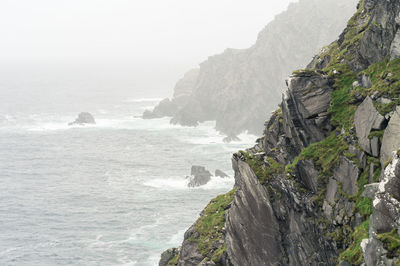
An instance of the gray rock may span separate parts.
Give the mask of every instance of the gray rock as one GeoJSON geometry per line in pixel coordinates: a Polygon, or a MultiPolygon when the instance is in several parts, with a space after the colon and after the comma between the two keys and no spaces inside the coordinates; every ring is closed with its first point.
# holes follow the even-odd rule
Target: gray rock
{"type": "Polygon", "coordinates": [[[361,86],[365,88],[370,88],[372,87],[372,83],[369,77],[370,76],[364,75],[366,74],[362,74],[358,77],[359,81],[358,81],[360,85],[361,86]]]}
{"type": "Polygon", "coordinates": [[[380,154],[380,148],[381,144],[379,138],[375,136],[371,140],[370,138],[370,142],[371,152],[372,156],[378,158],[380,154]]]}
{"type": "Polygon", "coordinates": [[[297,153],[312,143],[320,141],[329,135],[332,128],[329,121],[329,117],[327,111],[330,105],[331,94],[333,90],[331,86],[332,81],[327,76],[314,72],[305,71],[297,73],[290,78],[288,82],[288,90],[284,95],[282,104],[284,133],[291,143],[291,146],[295,148],[297,153]]]}
{"type": "Polygon", "coordinates": [[[178,254],[179,254],[179,249],[175,248],[172,248],[165,251],[161,254],[161,258],[159,262],[159,266],[167,266],[168,262],[172,259],[178,254]]]}
{"type": "Polygon", "coordinates": [[[170,101],[171,100],[167,98],[163,100],[152,110],[154,111],[146,110],[144,112],[142,118],[145,119],[150,119],[161,118],[167,116],[173,116],[177,111],[177,106],[174,102],[170,101]]]}
{"type": "Polygon", "coordinates": [[[351,266],[349,262],[345,261],[341,261],[339,264],[339,266],[351,266]]]}
{"type": "Polygon", "coordinates": [[[302,182],[308,189],[314,191],[312,192],[317,192],[318,177],[319,173],[315,168],[312,160],[299,160],[296,166],[296,176],[300,177],[300,178],[302,182]]]}
{"type": "Polygon", "coordinates": [[[381,164],[383,165],[391,158],[391,154],[393,151],[397,151],[400,147],[400,107],[397,107],[397,108],[393,115],[392,115],[388,125],[384,133],[383,140],[382,138],[381,157],[381,164]]]}
{"type": "Polygon", "coordinates": [[[218,177],[225,178],[230,176],[228,175],[222,171],[218,169],[216,170],[215,171],[215,176],[218,177]]]}
{"type": "Polygon", "coordinates": [[[376,101],[381,104],[388,104],[392,102],[392,99],[387,98],[383,97],[381,97],[376,100],[376,101]]]}
{"type": "Polygon", "coordinates": [[[400,32],[398,29],[395,36],[395,39],[394,37],[393,41],[390,48],[390,60],[393,60],[399,57],[400,57],[400,32]]]}
{"type": "Polygon", "coordinates": [[[89,113],[87,112],[83,112],[79,114],[77,119],[73,122],[69,123],[69,125],[79,125],[92,124],[96,124],[94,117],[89,113]]]}
{"type": "Polygon", "coordinates": [[[381,115],[378,112],[373,105],[373,103],[370,97],[366,97],[363,103],[358,107],[356,111],[354,120],[358,141],[359,145],[363,148],[363,150],[370,154],[372,154],[371,146],[370,142],[369,135],[372,130],[379,130],[384,128],[385,122],[385,118],[381,115]]]}
{"type": "Polygon", "coordinates": [[[184,241],[183,241],[178,265],[185,266],[194,266],[198,265],[202,262],[205,257],[198,251],[198,244],[195,242],[190,240],[193,234],[196,234],[195,227],[195,225],[192,225],[185,233],[184,237],[184,241]]]}
{"type": "Polygon", "coordinates": [[[343,156],[340,157],[340,162],[339,167],[337,167],[334,171],[334,179],[342,183],[342,187],[344,192],[349,195],[355,195],[358,191],[357,181],[360,173],[358,168],[352,161],[347,158],[343,156]]]}
{"type": "Polygon", "coordinates": [[[240,160],[233,159],[233,167],[235,171],[235,176],[237,191],[234,200],[226,218],[226,225],[227,229],[226,242],[227,252],[233,265],[271,265],[278,264],[281,257],[279,238],[279,229],[278,222],[275,217],[273,211],[268,195],[264,187],[261,185],[248,164],[240,160]]]}
{"type": "Polygon", "coordinates": [[[374,184],[369,184],[365,185],[365,189],[362,194],[362,196],[372,199],[376,198],[375,197],[375,195],[378,191],[379,187],[379,183],[372,183],[374,184]]]}
{"type": "Polygon", "coordinates": [[[198,187],[207,184],[211,179],[211,174],[205,167],[201,166],[192,166],[191,171],[191,175],[189,178],[189,179],[188,187],[198,187]]]}
{"type": "Polygon", "coordinates": [[[336,195],[338,187],[337,181],[335,179],[331,178],[329,178],[329,182],[327,186],[326,199],[329,203],[334,204],[335,202],[336,195]]]}
{"type": "Polygon", "coordinates": [[[397,265],[399,258],[393,258],[384,247],[383,243],[377,238],[377,234],[389,232],[393,230],[400,230],[400,214],[399,210],[400,206],[400,158],[394,151],[392,161],[385,169],[383,173],[381,182],[375,184],[367,185],[363,195],[373,199],[373,212],[370,218],[369,237],[370,238],[362,240],[361,247],[363,251],[364,259],[367,266],[382,265],[397,265]]]}

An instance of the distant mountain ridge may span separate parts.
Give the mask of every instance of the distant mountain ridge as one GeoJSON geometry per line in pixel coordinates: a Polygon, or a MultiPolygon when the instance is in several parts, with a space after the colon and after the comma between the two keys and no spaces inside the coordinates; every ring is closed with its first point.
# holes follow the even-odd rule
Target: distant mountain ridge
{"type": "Polygon", "coordinates": [[[218,131],[232,138],[244,131],[257,135],[261,135],[265,121],[281,99],[285,85],[284,81],[293,69],[303,68],[319,50],[323,46],[328,44],[337,37],[354,11],[358,0],[300,0],[299,2],[290,4],[287,10],[280,14],[261,31],[255,44],[247,49],[226,49],[222,54],[211,56],[205,62],[201,63],[199,69],[191,70],[177,83],[172,100],[165,99],[151,111],[145,111],[143,118],[155,118],[167,116],[172,116],[171,123],[187,126],[195,126],[200,122],[215,120],[218,131]]]}

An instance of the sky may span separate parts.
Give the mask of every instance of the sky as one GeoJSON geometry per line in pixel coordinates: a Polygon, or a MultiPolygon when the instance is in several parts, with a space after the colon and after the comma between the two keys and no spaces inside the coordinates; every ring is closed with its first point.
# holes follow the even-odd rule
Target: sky
{"type": "Polygon", "coordinates": [[[122,82],[126,82],[131,86],[139,86],[144,90],[160,89],[164,94],[170,94],[176,81],[189,69],[195,67],[209,56],[222,52],[227,48],[246,48],[254,44],[258,33],[277,14],[285,10],[290,2],[294,0],[132,0],[0,0],[0,72],[7,68],[29,72],[29,68],[43,69],[40,75],[52,75],[61,64],[68,68],[71,74],[84,74],[86,69],[91,77],[90,71],[102,73],[100,78],[111,83],[117,79],[122,82]]]}

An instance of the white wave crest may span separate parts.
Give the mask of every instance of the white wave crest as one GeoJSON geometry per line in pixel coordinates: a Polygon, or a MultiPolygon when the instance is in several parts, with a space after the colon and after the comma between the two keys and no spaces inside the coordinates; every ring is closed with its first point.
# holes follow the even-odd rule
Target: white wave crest
{"type": "Polygon", "coordinates": [[[200,189],[205,190],[228,189],[234,186],[234,178],[228,177],[230,178],[211,177],[211,180],[205,185],[199,187],[193,188],[188,188],[189,179],[176,178],[176,179],[171,178],[165,179],[155,179],[146,181],[144,184],[146,186],[163,190],[181,190],[200,189]]]}
{"type": "Polygon", "coordinates": [[[162,100],[164,98],[130,98],[126,100],[123,102],[128,103],[135,103],[152,102],[158,102],[162,100]]]}

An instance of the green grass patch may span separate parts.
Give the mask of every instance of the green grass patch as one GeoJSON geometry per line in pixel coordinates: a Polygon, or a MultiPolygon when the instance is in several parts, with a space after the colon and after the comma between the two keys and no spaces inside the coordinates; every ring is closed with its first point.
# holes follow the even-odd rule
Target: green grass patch
{"type": "MultiPolygon", "coordinates": [[[[203,215],[198,219],[196,223],[195,228],[199,235],[197,238],[190,238],[190,242],[191,241],[198,243],[198,250],[206,257],[213,249],[213,243],[214,243],[222,239],[223,233],[222,229],[225,225],[225,213],[229,206],[233,200],[236,189],[233,190],[227,193],[228,194],[221,195],[212,200],[203,211],[203,215]]],[[[218,254],[213,254],[216,255],[218,258],[218,254]]]]}
{"type": "Polygon", "coordinates": [[[342,135],[336,136],[335,132],[333,132],[327,138],[320,142],[312,144],[306,148],[302,151],[299,157],[301,159],[312,159],[322,170],[322,175],[327,176],[331,175],[333,169],[339,162],[340,156],[344,151],[348,150],[348,144],[344,140],[342,135]]]}
{"type": "Polygon", "coordinates": [[[178,265],[179,260],[180,256],[179,254],[175,255],[167,264],[167,266],[174,266],[178,265]]]}
{"type": "Polygon", "coordinates": [[[380,241],[384,243],[384,247],[391,253],[391,256],[396,257],[400,257],[400,237],[396,229],[395,229],[390,232],[386,233],[378,234],[378,236],[377,236],[380,241]]]}
{"type": "Polygon", "coordinates": [[[352,240],[352,244],[344,251],[339,255],[340,262],[344,260],[347,261],[352,265],[361,265],[363,262],[363,253],[360,245],[363,239],[365,239],[369,237],[369,220],[367,220],[359,226],[355,228],[354,232],[351,235],[352,240]]]}
{"type": "Polygon", "coordinates": [[[257,158],[251,154],[243,151],[239,151],[245,158],[246,162],[247,162],[254,173],[263,185],[266,185],[274,176],[275,175],[280,174],[284,172],[284,166],[273,159],[274,158],[268,157],[266,159],[267,163],[266,163],[258,158],[257,158]]]}
{"type": "Polygon", "coordinates": [[[368,137],[369,139],[373,139],[371,138],[377,137],[381,140],[382,140],[385,130],[381,130],[377,131],[374,131],[370,132],[370,133],[368,137]]]}
{"type": "MultiPolygon", "coordinates": [[[[331,105],[328,111],[331,116],[331,122],[333,126],[348,129],[352,127],[354,123],[354,116],[357,106],[349,104],[352,99],[352,95],[349,93],[352,88],[352,84],[357,78],[356,74],[346,65],[341,64],[333,66],[340,73],[335,75],[331,74],[334,80],[334,90],[331,96],[331,105]]],[[[330,69],[330,73],[332,73],[332,69],[330,69]]]]}

